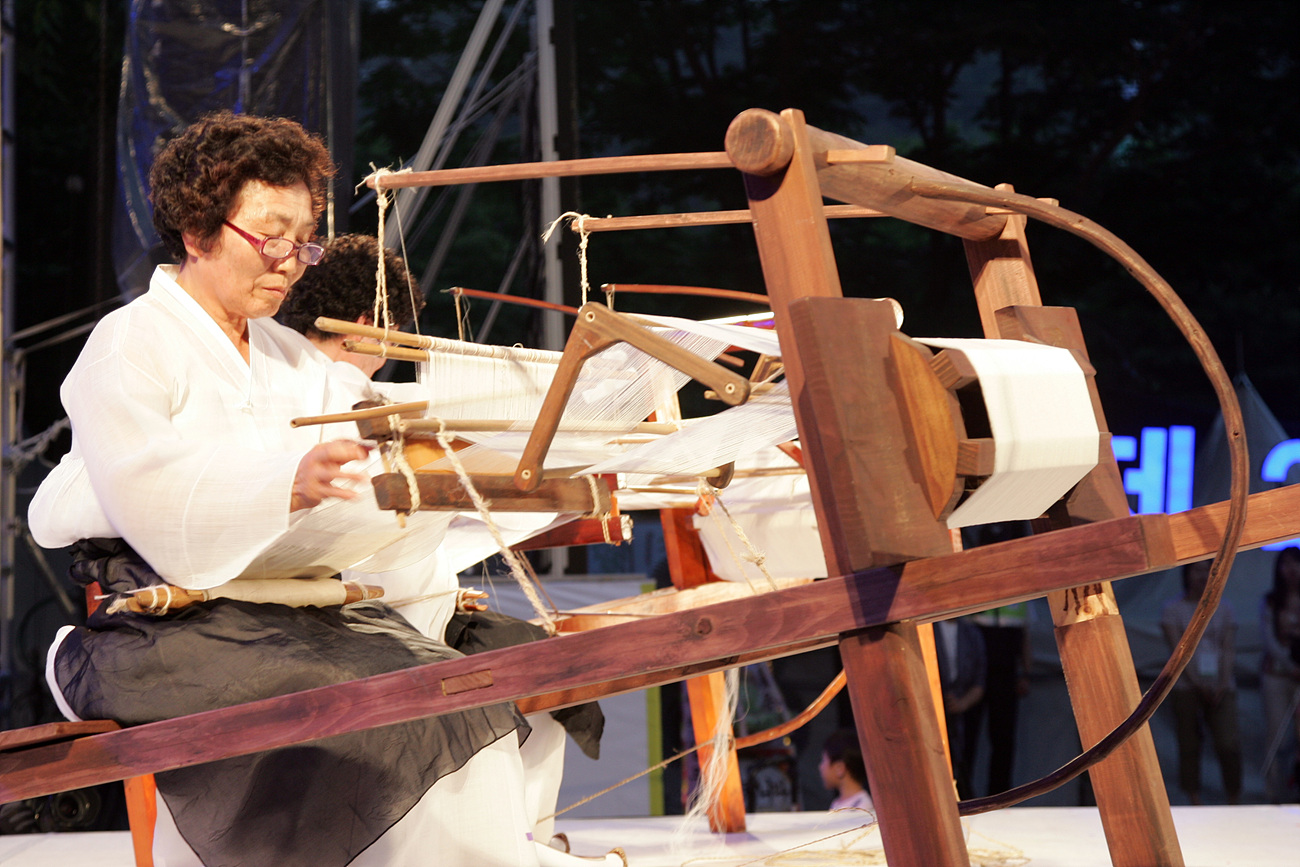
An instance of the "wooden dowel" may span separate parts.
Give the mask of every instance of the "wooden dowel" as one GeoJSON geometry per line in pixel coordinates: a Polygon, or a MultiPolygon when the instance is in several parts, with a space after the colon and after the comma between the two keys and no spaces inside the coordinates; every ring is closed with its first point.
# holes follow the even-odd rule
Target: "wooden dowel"
{"type": "Polygon", "coordinates": [[[691,153],[605,157],[448,169],[434,171],[387,173],[367,177],[364,184],[373,189],[380,185],[385,189],[435,186],[543,178],[660,171],[732,168],[731,162],[724,152],[691,153]]]}
{"type": "Polygon", "coordinates": [[[297,427],[363,420],[377,418],[382,418],[396,414],[413,413],[422,413],[426,410],[428,405],[426,401],[412,402],[386,405],[339,413],[317,416],[295,418],[290,421],[291,427],[297,427]]]}
{"type": "MultiPolygon", "coordinates": [[[[640,294],[690,295],[742,301],[766,307],[770,307],[770,301],[766,295],[735,290],[730,290],[707,287],[646,284],[609,284],[602,284],[601,289],[608,295],[612,293],[625,292],[640,294]]],[[[655,323],[648,323],[653,327],[655,323]]]]}
{"type": "MultiPolygon", "coordinates": [[[[590,216],[579,223],[576,219],[570,223],[570,229],[576,233],[583,231],[596,232],[740,224],[752,222],[752,212],[746,209],[716,211],[598,218],[590,216]]],[[[886,216],[881,210],[854,205],[839,204],[824,206],[827,219],[881,217],[886,216]]]]}
{"type": "Polygon", "coordinates": [[[411,334],[407,332],[391,329],[385,329],[365,324],[321,316],[317,318],[314,323],[316,329],[323,332],[378,339],[386,342],[400,345],[427,349],[433,345],[433,339],[427,336],[411,334]]]}
{"type": "MultiPolygon", "coordinates": [[[[806,471],[799,467],[771,467],[767,468],[756,468],[745,470],[733,470],[732,479],[781,476],[806,475],[806,471]]],[[[654,475],[652,481],[660,485],[670,484],[679,479],[687,482],[700,478],[716,478],[723,474],[721,468],[713,468],[697,474],[664,474],[654,475]]],[[[647,489],[631,486],[630,490],[642,491],[647,489]]]]}
{"type": "Polygon", "coordinates": [[[452,287],[443,291],[447,293],[524,306],[534,307],[540,309],[559,311],[568,315],[576,316],[578,312],[577,308],[567,305],[553,303],[538,299],[507,295],[500,292],[491,292],[483,290],[476,290],[463,287],[452,287]]]}
{"type": "MultiPolygon", "coordinates": [[[[771,392],[775,387],[775,383],[769,382],[756,382],[751,389],[751,396],[759,396],[771,392]]],[[[714,392],[710,390],[705,390],[704,397],[711,400],[717,400],[721,398],[714,392]]]]}
{"type": "Polygon", "coordinates": [[[428,350],[411,348],[400,346],[389,346],[384,344],[362,343],[345,338],[344,348],[354,353],[405,361],[421,362],[429,360],[428,350]]]}
{"type": "MultiPolygon", "coordinates": [[[[451,431],[479,431],[483,432],[506,431],[529,431],[533,428],[534,420],[484,419],[422,419],[403,419],[399,424],[399,430],[404,433],[444,430],[451,431]]],[[[640,422],[632,428],[602,426],[599,422],[588,425],[562,424],[557,428],[561,432],[579,432],[622,434],[631,433],[664,435],[677,432],[680,428],[676,424],[659,422],[640,422]]]]}
{"type": "MultiPolygon", "coordinates": [[[[510,358],[514,360],[557,363],[561,353],[542,350],[523,350],[518,348],[475,343],[426,335],[414,335],[407,332],[389,331],[385,342],[426,349],[441,353],[481,357],[510,358]]],[[[319,331],[385,340],[384,329],[321,316],[315,323],[319,331]]],[[[455,287],[447,291],[479,297],[487,297],[517,304],[537,304],[536,299],[524,299],[455,287]]],[[[381,355],[380,349],[365,350],[354,350],[361,354],[381,355]]],[[[550,304],[551,308],[576,313],[576,309],[550,304]]],[[[410,360],[425,360],[418,358],[410,360]]]]}

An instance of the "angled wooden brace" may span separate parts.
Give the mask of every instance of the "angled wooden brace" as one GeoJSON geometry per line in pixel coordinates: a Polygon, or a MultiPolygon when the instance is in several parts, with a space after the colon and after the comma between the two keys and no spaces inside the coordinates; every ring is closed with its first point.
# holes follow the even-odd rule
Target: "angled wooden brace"
{"type": "Polygon", "coordinates": [[[617,313],[598,303],[587,303],[580,308],[577,321],[569,336],[554,378],[545,398],[514,476],[514,483],[522,491],[533,491],[542,481],[542,466],[582,367],[586,360],[620,342],[627,343],[711,388],[723,402],[733,406],[743,403],[749,398],[750,384],[746,378],[684,349],[651,331],[633,317],[617,313]]]}

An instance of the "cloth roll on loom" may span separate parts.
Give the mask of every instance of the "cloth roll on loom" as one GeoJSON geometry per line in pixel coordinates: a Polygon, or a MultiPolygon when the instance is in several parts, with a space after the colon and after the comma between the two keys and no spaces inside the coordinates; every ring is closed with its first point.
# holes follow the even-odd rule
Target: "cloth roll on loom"
{"type": "Polygon", "coordinates": [[[917,341],[931,347],[960,351],[976,373],[994,445],[993,471],[947,516],[947,527],[956,528],[1002,521],[1027,520],[1039,517],[1095,467],[1099,458],[1100,434],[1085,374],[1072,352],[1059,348],[1015,340],[924,338],[917,341]]]}

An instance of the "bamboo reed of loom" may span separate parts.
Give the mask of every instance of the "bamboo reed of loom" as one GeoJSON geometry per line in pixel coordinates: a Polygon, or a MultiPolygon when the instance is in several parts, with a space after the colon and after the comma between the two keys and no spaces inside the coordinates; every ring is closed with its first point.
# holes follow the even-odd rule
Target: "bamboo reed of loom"
{"type": "MultiPolygon", "coordinates": [[[[416,434],[444,430],[448,432],[494,432],[531,430],[533,420],[485,419],[459,419],[419,418],[399,420],[397,427],[401,434],[416,434]]],[[[408,403],[392,404],[318,416],[299,417],[291,420],[291,426],[297,427],[357,421],[427,411],[427,402],[417,401],[408,403]]],[[[666,422],[640,422],[630,429],[623,427],[602,427],[598,425],[562,424],[558,429],[562,432],[628,434],[659,436],[673,433],[681,429],[679,425],[666,422]]]]}

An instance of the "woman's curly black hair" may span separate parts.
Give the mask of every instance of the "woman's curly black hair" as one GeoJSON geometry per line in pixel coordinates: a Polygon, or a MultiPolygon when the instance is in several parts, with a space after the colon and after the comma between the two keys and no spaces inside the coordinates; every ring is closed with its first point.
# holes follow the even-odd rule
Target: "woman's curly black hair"
{"type": "MultiPolygon", "coordinates": [[[[340,235],[324,244],[325,254],[317,265],[310,267],[292,288],[276,317],[283,324],[311,338],[326,337],[313,325],[317,317],[324,316],[351,322],[362,316],[374,317],[379,247],[376,238],[366,235],[340,235]]],[[[392,328],[405,329],[412,323],[425,304],[416,281],[399,255],[385,250],[384,259],[390,324],[392,328]]]]}
{"type": "Polygon", "coordinates": [[[289,187],[303,181],[311,195],[313,215],[318,220],[325,207],[327,181],[334,176],[335,168],[323,141],[292,120],[239,115],[223,110],[205,115],[164,146],[152,165],[149,178],[154,225],[169,253],[179,262],[186,257],[182,233],[190,233],[206,251],[210,246],[236,204],[236,197],[248,181],[259,181],[274,187],[289,187]]]}

